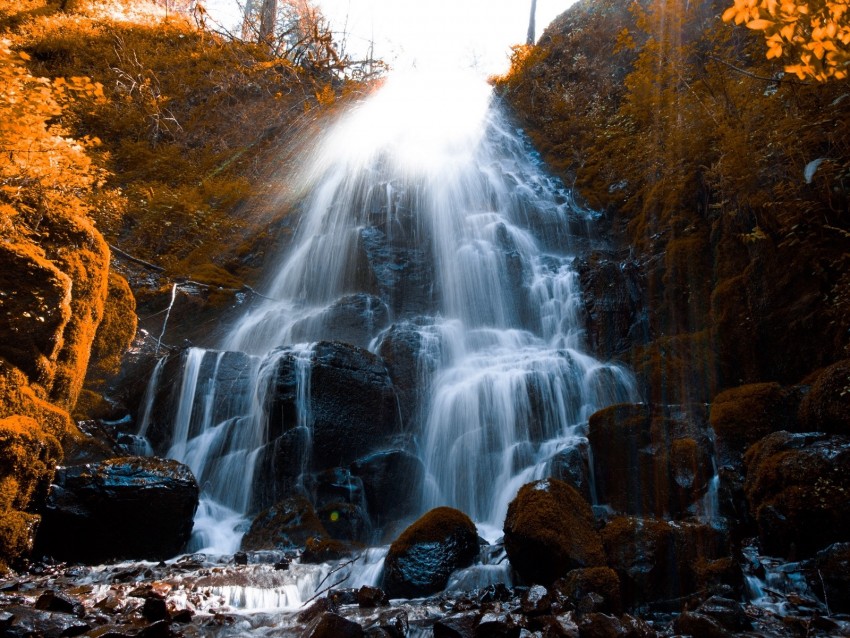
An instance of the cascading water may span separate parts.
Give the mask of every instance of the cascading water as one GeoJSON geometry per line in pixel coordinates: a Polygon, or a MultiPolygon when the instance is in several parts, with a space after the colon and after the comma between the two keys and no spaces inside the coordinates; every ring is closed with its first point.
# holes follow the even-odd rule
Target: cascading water
{"type": "MultiPolygon", "coordinates": [[[[247,312],[216,351],[193,349],[184,354],[179,384],[172,381],[172,431],[158,448],[190,466],[201,483],[204,502],[196,522],[195,548],[230,554],[237,549],[245,518],[263,502],[260,494],[271,470],[280,471],[280,420],[288,440],[297,438],[300,464],[288,489],[309,492],[304,476],[329,468],[317,465],[311,410],[310,367],[319,355],[312,344],[323,339],[339,339],[381,354],[401,334],[413,345],[412,388],[397,407],[404,420],[393,442],[421,460],[424,470],[417,512],[445,504],[464,510],[481,525],[485,535],[497,535],[509,501],[524,482],[549,475],[558,454],[584,442],[583,429],[590,413],[608,404],[638,399],[629,372],[583,353],[581,297],[572,263],[575,239],[571,230],[581,230],[593,216],[575,205],[570,192],[547,174],[521,135],[500,112],[488,86],[477,77],[459,76],[447,84],[445,74],[438,84],[420,76],[392,78],[379,91],[353,108],[322,140],[301,178],[303,213],[294,243],[265,289],[266,300],[247,312]],[[281,413],[273,398],[281,383],[275,376],[284,358],[294,362],[294,413],[281,413]]],[[[141,431],[147,434],[154,409],[147,405],[141,431]]],[[[158,368],[153,383],[167,379],[158,368]]]]}

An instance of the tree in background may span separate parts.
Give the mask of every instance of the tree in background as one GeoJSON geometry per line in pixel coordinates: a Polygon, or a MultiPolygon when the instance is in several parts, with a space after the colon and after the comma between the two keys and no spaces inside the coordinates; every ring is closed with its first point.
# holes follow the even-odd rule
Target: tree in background
{"type": "Polygon", "coordinates": [[[850,68],[850,2],[846,0],[735,0],[734,5],[724,12],[723,21],[745,24],[748,28],[763,32],[768,49],[766,54],[768,59],[784,57],[791,62],[785,66],[786,72],[796,74],[799,79],[813,78],[818,81],[847,79],[850,68]]]}
{"type": "Polygon", "coordinates": [[[533,45],[536,39],[535,36],[536,27],[535,23],[536,11],[536,0],[532,0],[531,5],[529,21],[529,25],[527,34],[527,38],[526,45],[533,45]]]}

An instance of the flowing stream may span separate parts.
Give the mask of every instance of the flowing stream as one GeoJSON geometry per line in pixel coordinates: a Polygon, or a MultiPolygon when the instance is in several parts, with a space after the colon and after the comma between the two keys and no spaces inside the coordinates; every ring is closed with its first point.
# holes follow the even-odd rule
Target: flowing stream
{"type": "Polygon", "coordinates": [[[413,345],[412,391],[398,398],[401,432],[394,444],[421,461],[423,471],[412,511],[418,515],[437,505],[450,505],[470,514],[485,537],[498,537],[508,504],[523,483],[553,474],[554,463],[570,450],[585,450],[587,416],[608,404],[639,400],[632,377],[621,367],[595,359],[584,346],[581,293],[573,263],[577,249],[591,241],[594,214],[577,206],[570,191],[548,174],[520,131],[502,114],[489,86],[476,76],[430,77],[411,75],[389,79],[382,88],[349,110],[321,139],[298,177],[301,217],[292,246],[280,260],[263,289],[265,300],[250,307],[216,350],[191,349],[182,355],[179,375],[169,377],[157,368],[143,413],[140,435],[152,434],[157,420],[171,422],[170,433],[156,451],[189,464],[203,488],[192,549],[224,554],[236,551],[269,473],[263,456],[278,433],[270,423],[282,356],[294,362],[295,413],[282,415],[289,439],[297,439],[301,465],[291,489],[298,492],[314,466],[311,373],[317,341],[335,338],[378,353],[401,334],[413,345]],[[168,389],[171,406],[156,405],[168,389]]]}

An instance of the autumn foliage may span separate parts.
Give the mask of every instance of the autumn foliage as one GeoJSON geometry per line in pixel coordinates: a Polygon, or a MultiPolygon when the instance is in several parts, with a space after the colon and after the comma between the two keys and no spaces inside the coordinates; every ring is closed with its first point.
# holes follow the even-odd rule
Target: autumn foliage
{"type": "Polygon", "coordinates": [[[786,72],[794,74],[800,79],[812,78],[819,81],[847,79],[850,68],[850,3],[844,0],[735,0],[735,4],[724,12],[723,20],[745,25],[750,29],[763,32],[767,48],[767,59],[784,58],[791,62],[784,67],[786,72]]]}

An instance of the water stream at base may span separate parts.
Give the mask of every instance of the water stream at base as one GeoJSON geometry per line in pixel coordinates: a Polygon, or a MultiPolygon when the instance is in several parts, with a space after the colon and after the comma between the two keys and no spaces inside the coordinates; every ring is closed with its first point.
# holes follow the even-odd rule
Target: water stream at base
{"type": "MultiPolygon", "coordinates": [[[[360,343],[376,353],[395,327],[415,336],[417,392],[404,427],[410,449],[425,465],[418,513],[438,505],[451,505],[469,514],[492,541],[499,535],[507,506],[522,484],[552,474],[552,462],[564,451],[584,444],[587,416],[608,404],[639,400],[631,374],[620,366],[601,362],[585,351],[581,297],[573,261],[577,242],[587,241],[594,215],[576,205],[569,190],[547,174],[526,140],[501,112],[487,85],[476,76],[430,78],[412,76],[389,79],[384,87],[350,110],[322,139],[300,178],[302,216],[294,241],[264,289],[265,301],[248,310],[216,350],[189,349],[183,356],[171,419],[173,426],[163,454],[189,464],[203,490],[191,550],[232,555],[255,508],[261,450],[270,443],[269,412],[280,358],[293,355],[297,361],[296,422],[288,425],[303,438],[301,477],[311,470],[310,366],[315,342],[336,336],[330,317],[340,301],[360,294],[369,301],[357,321],[360,343]]],[[[497,556],[487,565],[457,575],[450,586],[460,588],[509,580],[506,563],[497,556]]],[[[376,584],[384,554],[375,550],[345,585],[376,584]]],[[[161,390],[153,386],[146,397],[140,434],[148,434],[161,390]]],[[[152,377],[152,386],[168,382],[159,365],[152,377]]]]}

